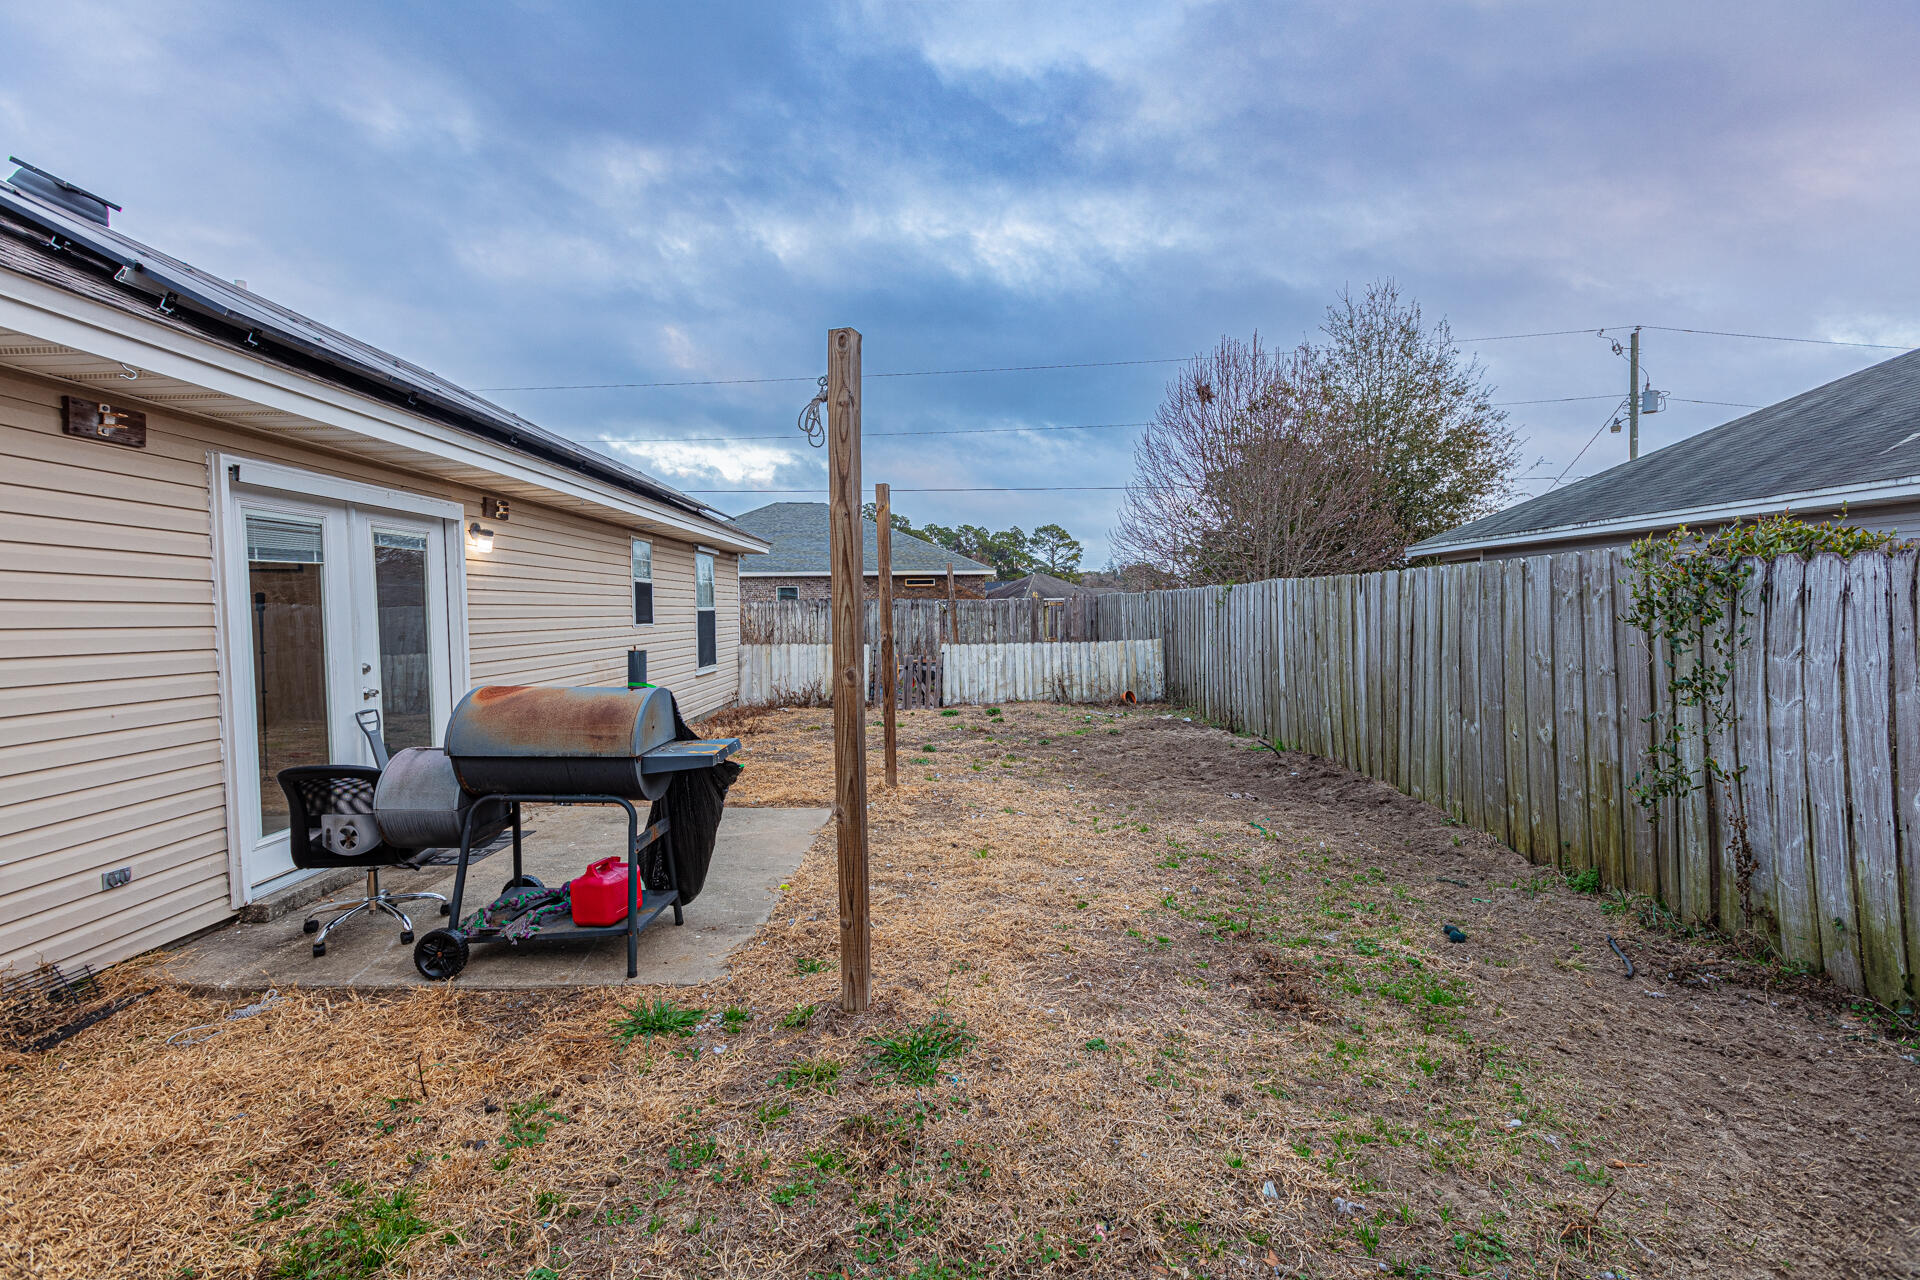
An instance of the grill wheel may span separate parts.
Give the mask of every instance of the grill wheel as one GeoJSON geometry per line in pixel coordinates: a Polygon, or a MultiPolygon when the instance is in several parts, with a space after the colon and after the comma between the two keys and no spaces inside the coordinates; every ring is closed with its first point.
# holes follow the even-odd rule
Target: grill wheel
{"type": "Polygon", "coordinates": [[[414,946],[414,964],[422,976],[433,981],[451,980],[466,967],[470,956],[469,944],[463,933],[456,929],[437,928],[422,936],[414,946]]]}

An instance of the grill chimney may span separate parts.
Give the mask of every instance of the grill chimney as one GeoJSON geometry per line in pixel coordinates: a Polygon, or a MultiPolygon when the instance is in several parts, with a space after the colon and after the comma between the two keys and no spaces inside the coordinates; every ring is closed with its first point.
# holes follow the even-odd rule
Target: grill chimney
{"type": "Polygon", "coordinates": [[[19,166],[8,180],[11,185],[61,209],[103,226],[109,226],[110,211],[121,211],[120,206],[14,156],[9,156],[10,161],[19,166]]]}

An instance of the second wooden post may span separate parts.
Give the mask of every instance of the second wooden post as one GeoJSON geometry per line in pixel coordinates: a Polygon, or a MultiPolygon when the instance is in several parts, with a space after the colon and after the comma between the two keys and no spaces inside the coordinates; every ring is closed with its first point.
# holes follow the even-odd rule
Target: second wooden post
{"type": "Polygon", "coordinates": [[[864,544],[861,509],[860,451],[861,334],[852,328],[830,330],[828,368],[831,602],[838,884],[840,913],[841,1008],[850,1013],[865,1012],[870,999],[870,949],[865,728],[866,671],[864,627],[864,544]]]}
{"type": "Polygon", "coordinates": [[[878,483],[875,487],[879,626],[881,634],[879,650],[884,752],[884,774],[888,788],[897,787],[897,723],[896,719],[897,669],[895,646],[891,560],[890,485],[878,483]]]}

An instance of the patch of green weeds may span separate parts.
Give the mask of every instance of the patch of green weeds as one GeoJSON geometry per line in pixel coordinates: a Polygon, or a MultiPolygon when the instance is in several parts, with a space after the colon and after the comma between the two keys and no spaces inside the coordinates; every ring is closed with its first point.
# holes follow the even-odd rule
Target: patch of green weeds
{"type": "Polygon", "coordinates": [[[940,1013],[925,1023],[892,1037],[871,1036],[865,1041],[877,1049],[871,1061],[877,1068],[889,1072],[905,1084],[926,1085],[935,1082],[945,1061],[962,1056],[978,1039],[961,1024],[956,1024],[940,1013]]]}
{"type": "Polygon", "coordinates": [[[370,1195],[364,1183],[342,1182],[334,1188],[339,1208],[331,1222],[304,1225],[273,1254],[262,1274],[291,1280],[359,1280],[380,1274],[397,1261],[410,1243],[433,1230],[432,1225],[414,1211],[418,1193],[404,1189],[385,1195],[370,1195]]]}
{"type": "Polygon", "coordinates": [[[302,1211],[316,1200],[317,1194],[310,1185],[303,1183],[290,1186],[283,1186],[273,1191],[265,1204],[254,1209],[252,1215],[254,1221],[277,1221],[302,1211]]]}
{"type": "Polygon", "coordinates": [[[719,1154],[717,1140],[708,1135],[670,1148],[668,1159],[669,1168],[681,1171],[697,1170],[716,1160],[719,1154]]]}
{"type": "Polygon", "coordinates": [[[752,1019],[752,1013],[749,1009],[735,1006],[727,1008],[722,1015],[722,1030],[729,1035],[739,1034],[752,1019]]]}
{"type": "Polygon", "coordinates": [[[808,956],[800,956],[795,959],[796,972],[803,974],[813,974],[825,971],[828,967],[826,962],[816,957],[808,956]]]}
{"type": "Polygon", "coordinates": [[[504,1148],[529,1147],[543,1144],[554,1126],[573,1122],[567,1117],[553,1110],[549,1099],[542,1096],[509,1106],[506,1130],[497,1144],[504,1148]]]}
{"type": "Polygon", "coordinates": [[[798,1005],[782,1017],[781,1024],[783,1028],[798,1028],[806,1026],[818,1009],[817,1004],[810,1003],[798,1005]]]}
{"type": "Polygon", "coordinates": [[[791,1091],[806,1089],[831,1093],[837,1086],[837,1081],[844,1069],[844,1064],[826,1057],[795,1061],[774,1074],[774,1082],[791,1091]]]}
{"type": "Polygon", "coordinates": [[[706,1015],[704,1009],[680,1007],[669,999],[663,998],[652,1002],[642,1000],[627,1008],[612,1024],[612,1035],[626,1044],[630,1044],[637,1039],[669,1034],[689,1038],[706,1015]]]}

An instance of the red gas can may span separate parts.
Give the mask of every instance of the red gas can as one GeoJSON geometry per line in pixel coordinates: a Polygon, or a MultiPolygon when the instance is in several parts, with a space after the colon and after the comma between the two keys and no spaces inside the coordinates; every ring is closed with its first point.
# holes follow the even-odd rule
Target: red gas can
{"type": "Polygon", "coordinates": [[[627,918],[629,898],[629,868],[626,858],[615,856],[597,861],[590,865],[584,874],[570,883],[569,892],[572,919],[575,925],[585,927],[603,927],[620,923],[627,918]]]}

